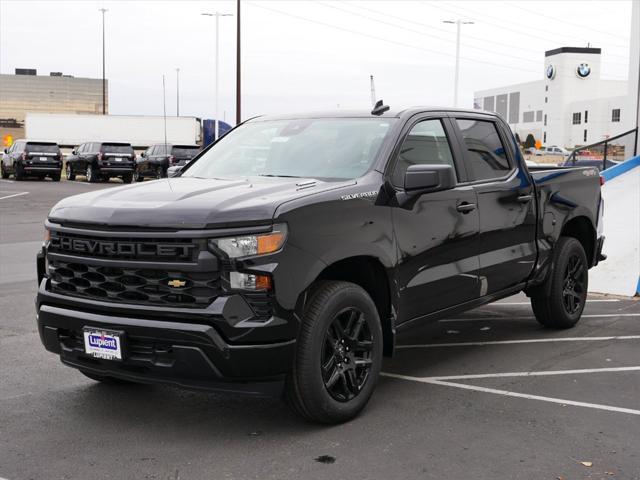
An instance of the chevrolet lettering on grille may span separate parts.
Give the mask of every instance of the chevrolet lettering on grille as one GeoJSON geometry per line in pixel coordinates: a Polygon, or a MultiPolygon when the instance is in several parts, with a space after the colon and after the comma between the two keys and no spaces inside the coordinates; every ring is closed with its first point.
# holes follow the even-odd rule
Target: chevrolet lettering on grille
{"type": "Polygon", "coordinates": [[[189,258],[196,245],[190,244],[164,243],[130,242],[126,241],[103,240],[87,239],[52,236],[50,246],[57,250],[82,254],[90,254],[106,256],[119,256],[152,257],[152,256],[189,258]]]}

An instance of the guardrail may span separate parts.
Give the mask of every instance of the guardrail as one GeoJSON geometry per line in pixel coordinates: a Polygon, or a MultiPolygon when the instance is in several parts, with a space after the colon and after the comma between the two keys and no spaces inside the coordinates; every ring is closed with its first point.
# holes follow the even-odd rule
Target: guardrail
{"type": "Polygon", "coordinates": [[[596,143],[574,149],[567,158],[566,163],[574,163],[578,160],[589,160],[602,161],[602,171],[612,166],[612,161],[622,161],[636,156],[638,153],[636,148],[637,144],[638,128],[636,128],[596,143]]]}

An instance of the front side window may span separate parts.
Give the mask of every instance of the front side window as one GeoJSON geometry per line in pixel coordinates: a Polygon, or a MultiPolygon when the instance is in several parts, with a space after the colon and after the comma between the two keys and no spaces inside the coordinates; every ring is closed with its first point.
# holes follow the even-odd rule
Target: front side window
{"type": "Polygon", "coordinates": [[[466,158],[467,164],[467,168],[471,181],[492,179],[503,177],[511,170],[505,149],[497,130],[495,123],[489,121],[465,119],[455,119],[462,134],[467,152],[466,158]]]}
{"type": "Polygon", "coordinates": [[[441,120],[437,119],[431,119],[422,121],[414,125],[403,141],[398,156],[392,178],[392,184],[400,186],[404,185],[404,178],[407,168],[412,165],[424,165],[429,164],[450,165],[455,168],[452,153],[441,120]]]}
{"type": "Polygon", "coordinates": [[[257,176],[315,178],[336,180],[356,178],[365,174],[371,167],[386,136],[397,119],[393,118],[299,118],[301,119],[251,121],[229,132],[203,154],[182,176],[188,177],[209,178],[225,177],[230,178],[257,176]]]}
{"type": "Polygon", "coordinates": [[[578,113],[573,113],[572,118],[572,123],[573,125],[577,125],[581,123],[581,112],[576,112],[578,113]]]}

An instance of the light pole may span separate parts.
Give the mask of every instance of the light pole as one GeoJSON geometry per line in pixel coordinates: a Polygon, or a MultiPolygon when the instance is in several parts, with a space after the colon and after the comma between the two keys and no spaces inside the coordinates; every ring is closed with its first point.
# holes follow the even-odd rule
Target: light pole
{"type": "Polygon", "coordinates": [[[176,68],[176,116],[179,117],[179,76],[180,68],[176,68]]]}
{"type": "Polygon", "coordinates": [[[215,97],[215,107],[214,132],[215,140],[217,140],[219,135],[219,123],[218,119],[219,115],[219,18],[223,16],[232,16],[232,14],[216,12],[211,13],[205,12],[200,14],[204,16],[215,17],[216,20],[215,25],[215,91],[214,95],[215,97]]]}
{"type": "Polygon", "coordinates": [[[104,8],[100,8],[99,10],[102,14],[102,112],[104,116],[106,113],[106,90],[105,67],[105,14],[108,10],[104,8]]]}
{"type": "Polygon", "coordinates": [[[455,69],[454,92],[454,106],[457,107],[458,105],[458,95],[459,75],[460,53],[460,45],[461,29],[461,25],[466,24],[474,24],[474,22],[468,21],[462,21],[459,19],[454,21],[448,20],[443,21],[442,23],[455,24],[457,28],[456,37],[456,54],[455,69]]]}

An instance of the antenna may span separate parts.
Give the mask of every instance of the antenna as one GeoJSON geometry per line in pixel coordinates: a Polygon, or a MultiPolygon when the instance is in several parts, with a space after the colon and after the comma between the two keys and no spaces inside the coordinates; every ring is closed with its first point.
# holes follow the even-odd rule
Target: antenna
{"type": "Polygon", "coordinates": [[[371,103],[372,107],[375,107],[376,103],[376,97],[375,88],[374,79],[373,75],[370,75],[370,79],[371,97],[371,103]]]}
{"type": "Polygon", "coordinates": [[[163,108],[164,130],[164,146],[163,150],[166,155],[167,145],[167,135],[166,120],[167,122],[166,115],[166,97],[165,80],[165,76],[163,73],[162,77],[163,95],[163,108]]]}
{"type": "Polygon", "coordinates": [[[377,101],[372,111],[371,112],[372,115],[376,115],[377,116],[381,115],[390,109],[391,108],[387,105],[383,105],[383,100],[378,100],[380,101],[377,101]]]}

